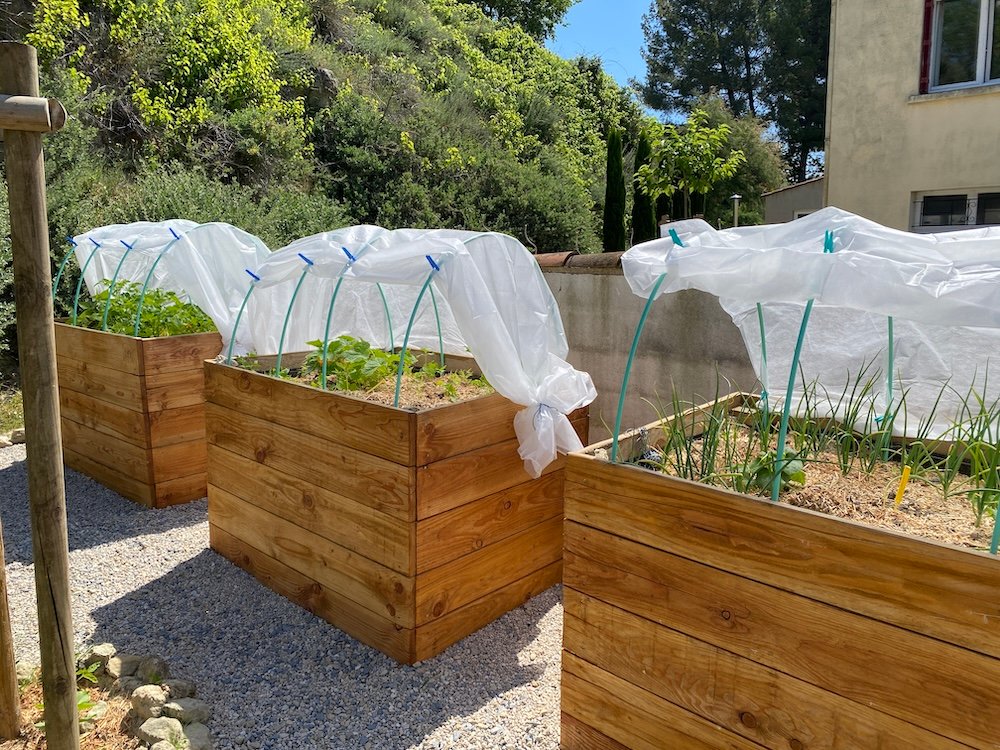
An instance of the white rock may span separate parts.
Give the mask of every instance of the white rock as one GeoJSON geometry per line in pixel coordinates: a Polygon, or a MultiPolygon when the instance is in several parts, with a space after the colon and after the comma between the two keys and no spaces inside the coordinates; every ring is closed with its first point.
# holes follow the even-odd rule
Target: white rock
{"type": "Polygon", "coordinates": [[[164,704],[162,708],[162,715],[178,719],[184,724],[204,723],[211,717],[211,706],[206,702],[196,698],[182,698],[164,704]]]}
{"type": "Polygon", "coordinates": [[[133,708],[141,719],[156,718],[162,716],[164,707],[167,701],[166,696],[162,688],[157,685],[142,685],[134,690],[131,696],[131,701],[133,708]]]}
{"type": "Polygon", "coordinates": [[[213,750],[213,741],[209,730],[207,726],[201,723],[195,723],[184,727],[184,733],[190,745],[190,750],[213,750]]]}
{"type": "Polygon", "coordinates": [[[163,741],[171,742],[171,747],[177,750],[187,746],[182,725],[177,719],[165,717],[147,719],[137,730],[137,735],[139,739],[151,745],[163,741]]]}
{"type": "Polygon", "coordinates": [[[117,678],[134,675],[142,659],[138,655],[123,654],[119,653],[109,659],[106,668],[108,674],[113,678],[117,678]]]}
{"type": "Polygon", "coordinates": [[[21,444],[25,443],[25,429],[22,427],[13,430],[10,435],[10,439],[11,443],[16,444],[21,444]]]}
{"type": "Polygon", "coordinates": [[[10,440],[8,435],[0,435],[0,448],[4,448],[12,446],[13,442],[10,440]]]}

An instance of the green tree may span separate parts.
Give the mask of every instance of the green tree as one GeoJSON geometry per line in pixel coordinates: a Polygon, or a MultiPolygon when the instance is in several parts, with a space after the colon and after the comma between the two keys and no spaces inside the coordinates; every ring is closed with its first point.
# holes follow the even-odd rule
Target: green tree
{"type": "Polygon", "coordinates": [[[609,132],[607,142],[607,160],[603,231],[603,246],[605,253],[626,250],[625,215],[625,194],[621,132],[613,127],[609,132]]]}
{"type": "Polygon", "coordinates": [[[766,18],[766,31],[769,42],[763,68],[766,82],[766,95],[771,118],[785,146],[792,180],[797,182],[807,178],[810,155],[824,149],[831,6],[830,0],[770,0],[771,6],[766,18]]]}
{"type": "MultiPolygon", "coordinates": [[[[658,236],[657,218],[655,214],[654,200],[651,195],[644,190],[637,177],[633,177],[632,235],[632,243],[636,244],[654,239],[658,236]]],[[[635,157],[635,168],[637,172],[643,165],[648,165],[652,150],[648,132],[644,129],[640,134],[636,148],[635,157]]]]}
{"type": "Polygon", "coordinates": [[[646,43],[643,54],[648,66],[646,82],[642,89],[644,99],[651,108],[663,111],[684,110],[700,96],[716,90],[736,116],[761,114],[761,92],[763,84],[762,57],[765,46],[762,11],[763,0],[653,0],[652,6],[642,20],[646,43]]]}
{"type": "Polygon", "coordinates": [[[464,0],[480,7],[489,16],[497,20],[506,19],[521,26],[524,30],[536,39],[542,40],[551,36],[556,25],[560,23],[566,13],[578,0],[464,0]]]}
{"type": "Polygon", "coordinates": [[[684,126],[668,125],[655,127],[653,135],[652,153],[649,164],[640,167],[637,174],[643,189],[652,194],[681,195],[684,218],[691,217],[691,195],[704,196],[718,183],[735,175],[738,169],[747,159],[742,151],[729,149],[728,140],[731,129],[727,123],[714,127],[708,125],[708,114],[701,110],[694,110],[684,126]]]}

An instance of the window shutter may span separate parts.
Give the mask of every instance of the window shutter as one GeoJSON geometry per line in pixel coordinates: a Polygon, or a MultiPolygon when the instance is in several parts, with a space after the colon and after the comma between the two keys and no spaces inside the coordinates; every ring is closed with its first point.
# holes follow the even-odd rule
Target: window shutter
{"type": "Polygon", "coordinates": [[[924,0],[924,13],[922,29],[922,36],[920,70],[919,91],[922,95],[929,92],[930,78],[931,51],[933,31],[934,0],[924,0]]]}

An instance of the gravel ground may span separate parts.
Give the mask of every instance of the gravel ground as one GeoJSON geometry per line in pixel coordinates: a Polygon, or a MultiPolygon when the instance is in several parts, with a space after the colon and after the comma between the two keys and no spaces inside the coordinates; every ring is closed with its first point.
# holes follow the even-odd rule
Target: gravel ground
{"type": "MultiPolygon", "coordinates": [[[[209,550],[206,500],[159,511],[145,510],[83,476],[67,470],[66,481],[76,646],[108,641],[124,651],[161,654],[169,663],[174,675],[196,680],[200,695],[215,708],[211,726],[220,749],[345,750],[554,748],[559,746],[559,657],[562,617],[559,587],[548,591],[436,657],[415,667],[401,666],[263,587],[256,580],[209,550]]],[[[0,450],[0,504],[17,659],[38,662],[37,626],[23,445],[0,450]]]]}

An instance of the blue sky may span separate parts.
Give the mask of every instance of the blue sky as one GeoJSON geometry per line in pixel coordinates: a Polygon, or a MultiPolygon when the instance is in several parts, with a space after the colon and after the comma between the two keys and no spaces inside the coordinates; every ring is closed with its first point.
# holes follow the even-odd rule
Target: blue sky
{"type": "Polygon", "coordinates": [[[568,11],[563,23],[556,30],[554,39],[548,41],[548,48],[563,57],[571,58],[583,55],[598,56],[603,60],[605,70],[623,85],[627,85],[629,78],[635,78],[641,81],[645,78],[646,67],[641,55],[641,49],[644,41],[641,25],[642,16],[650,9],[651,0],[580,0],[568,11]]]}

